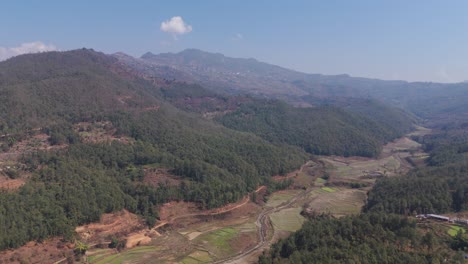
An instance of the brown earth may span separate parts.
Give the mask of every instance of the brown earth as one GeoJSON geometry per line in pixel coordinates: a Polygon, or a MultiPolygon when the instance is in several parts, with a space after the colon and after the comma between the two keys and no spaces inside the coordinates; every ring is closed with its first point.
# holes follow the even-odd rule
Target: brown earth
{"type": "Polygon", "coordinates": [[[3,176],[0,176],[0,189],[12,190],[16,190],[18,189],[25,184],[26,180],[24,179],[11,179],[7,177],[3,176]]]}
{"type": "Polygon", "coordinates": [[[139,245],[146,245],[151,243],[151,237],[145,234],[139,233],[135,234],[131,234],[127,236],[126,241],[125,247],[128,248],[132,248],[139,245]]]}
{"type": "Polygon", "coordinates": [[[60,238],[53,238],[45,241],[41,243],[37,242],[30,242],[23,246],[14,250],[7,250],[0,252],[0,263],[28,263],[35,264],[50,263],[54,263],[60,260],[66,260],[67,257],[73,258],[73,251],[74,245],[71,243],[66,243],[62,242],[60,238]]]}
{"type": "MultiPolygon", "coordinates": [[[[160,207],[159,214],[161,222],[155,225],[158,226],[162,223],[166,222],[171,222],[177,219],[194,216],[205,216],[222,214],[239,208],[247,204],[250,200],[250,196],[248,195],[238,202],[228,204],[222,207],[208,210],[200,210],[196,204],[192,202],[183,202],[179,201],[169,202],[164,204],[160,207]]],[[[265,190],[267,186],[261,186],[254,192],[259,193],[265,190]]]]}
{"type": "Polygon", "coordinates": [[[97,223],[93,223],[86,225],[77,227],[75,230],[81,238],[89,244],[95,244],[104,241],[109,241],[111,237],[115,237],[119,238],[124,237],[129,234],[137,230],[142,230],[145,226],[144,221],[138,216],[127,211],[127,210],[123,210],[115,213],[105,214],[101,216],[101,220],[97,223]]]}

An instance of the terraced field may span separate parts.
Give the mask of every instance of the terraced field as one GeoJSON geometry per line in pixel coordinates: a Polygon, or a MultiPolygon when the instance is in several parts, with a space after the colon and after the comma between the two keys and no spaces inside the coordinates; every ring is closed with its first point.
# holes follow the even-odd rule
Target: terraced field
{"type": "Polygon", "coordinates": [[[300,207],[293,207],[295,208],[290,208],[273,213],[269,216],[272,223],[273,227],[276,231],[283,231],[292,232],[296,231],[301,228],[303,223],[304,223],[305,219],[301,214],[302,208],[300,207]]]}

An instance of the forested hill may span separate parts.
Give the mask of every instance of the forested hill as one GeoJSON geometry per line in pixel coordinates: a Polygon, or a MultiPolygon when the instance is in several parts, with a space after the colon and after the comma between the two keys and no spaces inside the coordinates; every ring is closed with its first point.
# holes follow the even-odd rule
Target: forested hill
{"type": "Polygon", "coordinates": [[[125,71],[116,64],[116,59],[94,51],[83,49],[65,52],[52,52],[19,56],[0,63],[0,133],[10,133],[16,130],[29,129],[63,121],[76,122],[97,119],[110,113],[120,110],[129,110],[142,109],[160,104],[158,99],[150,94],[153,89],[148,83],[117,73],[125,71]]]}
{"type": "Polygon", "coordinates": [[[417,118],[402,110],[371,99],[348,98],[312,99],[309,101],[318,107],[310,108],[297,108],[277,100],[261,99],[243,95],[235,96],[221,95],[198,85],[174,82],[167,87],[161,88],[161,93],[164,98],[179,108],[203,114],[230,128],[242,131],[251,132],[271,142],[298,146],[310,153],[328,155],[332,154],[348,156],[352,155],[365,156],[375,156],[379,154],[381,145],[410,131],[417,118]]]}
{"type": "Polygon", "coordinates": [[[101,214],[125,208],[144,217],[150,225],[156,220],[158,205],[171,200],[183,200],[196,202],[200,207],[212,208],[236,201],[262,184],[270,185],[270,176],[286,173],[300,167],[309,156],[296,147],[274,145],[254,135],[231,130],[197,115],[179,110],[159,97],[160,91],[150,82],[133,75],[117,64],[115,59],[93,51],[84,49],[66,52],[53,52],[20,56],[0,63],[1,149],[6,152],[15,152],[17,143],[39,133],[46,133],[52,146],[58,144],[54,151],[30,151],[6,164],[2,162],[2,176],[25,178],[27,183],[16,192],[0,192],[0,221],[3,227],[0,231],[0,249],[17,247],[31,240],[44,239],[52,235],[65,235],[71,240],[74,226],[98,220],[101,214]],[[179,178],[179,183],[174,185],[160,184],[154,187],[144,183],[144,166],[167,169],[172,176],[179,178]],[[82,135],[93,131],[80,131],[79,126],[84,122],[92,127],[105,126],[109,139],[102,141],[85,141],[82,135]],[[117,140],[111,141],[113,137],[128,139],[122,142],[117,140]],[[8,175],[4,174],[8,166],[8,175]]]}
{"type": "Polygon", "coordinates": [[[336,107],[330,106],[325,106],[310,108],[295,108],[279,101],[254,100],[256,101],[245,103],[237,110],[218,118],[219,122],[228,127],[237,130],[251,132],[273,143],[283,143],[298,146],[310,153],[324,155],[361,156],[374,157],[379,155],[383,144],[400,136],[411,129],[413,123],[410,117],[402,113],[396,113],[379,104],[373,104],[367,101],[351,110],[346,112],[336,107]]]}

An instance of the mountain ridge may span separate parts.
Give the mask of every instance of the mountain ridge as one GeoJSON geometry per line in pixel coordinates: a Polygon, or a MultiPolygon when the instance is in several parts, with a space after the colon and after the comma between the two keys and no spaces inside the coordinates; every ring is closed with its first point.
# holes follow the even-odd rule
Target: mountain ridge
{"type": "Polygon", "coordinates": [[[251,59],[231,58],[218,53],[211,53],[194,49],[188,49],[178,53],[164,53],[160,54],[146,53],[142,57],[137,59],[126,58],[124,63],[147,76],[171,79],[199,84],[214,91],[231,94],[250,94],[261,98],[265,97],[283,100],[298,106],[314,106],[313,102],[319,99],[339,97],[360,98],[371,98],[409,111],[423,118],[437,118],[442,121],[448,115],[453,116],[468,113],[468,108],[465,103],[468,99],[468,83],[454,83],[450,84],[427,82],[412,82],[393,80],[383,80],[360,77],[353,77],[346,74],[338,75],[307,74],[251,59]],[[423,102],[431,102],[429,107],[423,102]]]}

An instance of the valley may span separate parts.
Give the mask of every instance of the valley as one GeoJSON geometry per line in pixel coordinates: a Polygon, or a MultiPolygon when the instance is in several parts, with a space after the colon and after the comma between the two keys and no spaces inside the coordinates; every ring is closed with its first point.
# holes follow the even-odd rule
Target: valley
{"type": "Polygon", "coordinates": [[[0,264],[321,264],[468,263],[468,64],[467,1],[359,1],[249,1],[205,1],[120,1],[111,4],[104,1],[45,1],[26,5],[14,0],[2,2],[0,41],[0,264]]]}
{"type": "MultiPolygon", "coordinates": [[[[28,55],[0,63],[0,105],[3,110],[0,114],[0,189],[0,224],[0,262],[11,263],[257,263],[270,263],[282,258],[298,259],[304,252],[304,264],[316,257],[344,259],[336,248],[343,246],[358,261],[365,261],[356,250],[367,253],[368,248],[357,248],[355,235],[369,245],[392,255],[396,247],[405,248],[397,258],[441,258],[455,256],[449,247],[463,249],[464,239],[446,235],[458,232],[456,227],[425,224],[420,228],[410,216],[422,213],[445,213],[465,211],[468,207],[466,173],[466,123],[453,122],[440,125],[435,116],[416,115],[394,101],[390,104],[372,97],[327,97],[297,94],[287,100],[283,97],[287,90],[271,97],[255,90],[249,94],[221,93],[208,84],[211,90],[194,83],[154,75],[116,57],[86,49],[28,55]],[[324,240],[330,245],[317,252],[297,251],[300,247],[324,240]],[[440,237],[439,251],[428,250],[431,235],[440,237]],[[337,244],[325,231],[330,230],[345,243],[337,244]],[[366,235],[368,230],[378,233],[384,228],[388,236],[366,235]],[[362,224],[356,229],[346,229],[355,221],[362,224]],[[395,247],[386,248],[388,238],[395,247]],[[316,225],[328,228],[314,230],[316,225]],[[31,62],[43,67],[30,67],[31,62]],[[419,126],[430,125],[430,129],[419,126]]],[[[273,68],[287,75],[291,72],[260,63],[264,68],[267,84],[273,68]]],[[[250,77],[256,79],[263,74],[256,73],[250,77]]],[[[191,74],[198,75],[196,66],[191,74]]],[[[245,60],[239,60],[241,69],[245,60]]]]}
{"type": "MultiPolygon", "coordinates": [[[[88,263],[256,263],[259,256],[275,242],[300,228],[305,219],[300,213],[313,214],[325,213],[338,217],[360,213],[367,198],[366,194],[378,177],[404,174],[413,166],[406,161],[410,158],[419,159],[426,154],[420,150],[420,145],[405,136],[385,145],[380,158],[373,158],[326,156],[318,156],[316,160],[308,162],[299,170],[282,177],[294,179],[293,189],[275,192],[269,195],[267,203],[263,203],[264,187],[260,187],[255,193],[255,203],[252,194],[239,202],[219,209],[200,211],[192,204],[181,202],[173,202],[163,205],[161,209],[161,221],[156,223],[153,229],[145,229],[125,235],[127,243],[138,234],[142,234],[138,246],[123,247],[120,252],[114,249],[90,248],[86,254],[88,263]]],[[[99,237],[89,241],[83,240],[89,244],[95,244],[99,237]]],[[[415,133],[423,133],[424,128],[419,128],[415,133]]],[[[108,232],[101,229],[103,239],[108,232]]]]}

